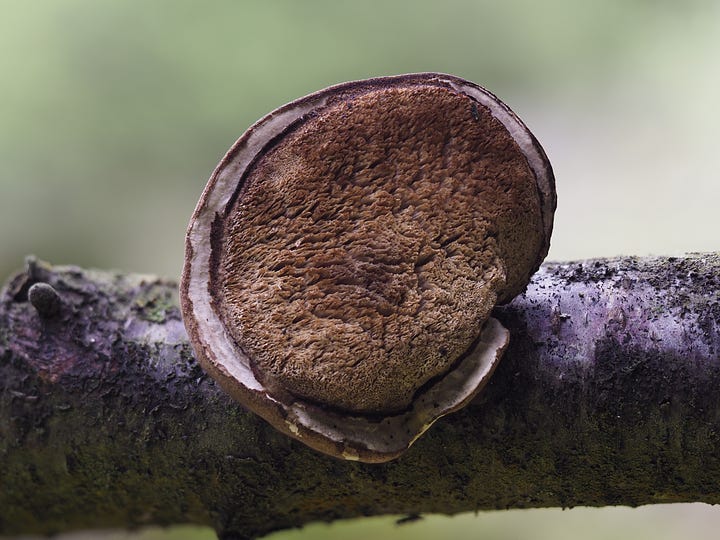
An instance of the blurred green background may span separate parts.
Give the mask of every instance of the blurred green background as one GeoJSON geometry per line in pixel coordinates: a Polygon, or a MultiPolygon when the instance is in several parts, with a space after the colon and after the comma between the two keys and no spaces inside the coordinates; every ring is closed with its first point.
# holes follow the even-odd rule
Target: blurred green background
{"type": "MultiPolygon", "coordinates": [[[[0,282],[31,252],[49,261],[177,276],[182,266],[184,229],[209,174],[230,145],[255,120],[285,102],[328,85],[352,79],[417,71],[444,71],[476,81],[501,97],[522,117],[543,144],[556,170],[559,203],[550,258],[557,260],[624,254],[670,254],[718,249],[720,179],[717,171],[720,131],[720,1],[602,0],[518,0],[220,1],[1,0],[0,27],[0,282]]],[[[433,538],[450,533],[454,538],[591,538],[657,538],[712,537],[720,522],[719,513],[695,504],[668,508],[509,512],[457,518],[431,518],[397,528],[389,518],[280,534],[273,538],[367,537],[433,538]]],[[[175,529],[163,538],[213,538],[209,532],[175,529]]]]}

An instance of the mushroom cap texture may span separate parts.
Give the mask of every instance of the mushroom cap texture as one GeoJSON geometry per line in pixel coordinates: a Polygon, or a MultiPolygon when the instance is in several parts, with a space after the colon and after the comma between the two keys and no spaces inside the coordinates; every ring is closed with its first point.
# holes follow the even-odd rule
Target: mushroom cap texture
{"type": "Polygon", "coordinates": [[[472,83],[448,75],[418,74],[347,83],[320,91],[278,109],[255,124],[233,146],[211,177],[190,223],[181,292],[184,319],[200,362],[232,395],[285,432],[321,450],[340,457],[380,461],[399,454],[438,417],[466,403],[486,382],[507,342],[507,332],[489,316],[494,304],[506,302],[522,291],[548,251],[555,200],[551,167],[541,147],[520,120],[493,95],[472,83]],[[448,382],[462,373],[462,384],[448,382]]]}

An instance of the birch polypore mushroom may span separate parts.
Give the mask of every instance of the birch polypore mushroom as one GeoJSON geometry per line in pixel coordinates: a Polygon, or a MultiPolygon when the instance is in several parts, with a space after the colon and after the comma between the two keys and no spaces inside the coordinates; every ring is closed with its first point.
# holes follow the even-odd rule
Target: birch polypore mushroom
{"type": "Polygon", "coordinates": [[[484,386],[508,342],[508,332],[490,314],[495,304],[507,302],[522,291],[548,251],[556,199],[551,166],[536,139],[506,105],[481,87],[453,76],[428,73],[351,82],[325,89],[277,109],[253,125],[232,147],[211,176],[189,224],[181,292],[184,320],[200,364],[235,398],[283,432],[322,452],[341,458],[380,463],[398,456],[439,417],[463,406],[484,386]]]}

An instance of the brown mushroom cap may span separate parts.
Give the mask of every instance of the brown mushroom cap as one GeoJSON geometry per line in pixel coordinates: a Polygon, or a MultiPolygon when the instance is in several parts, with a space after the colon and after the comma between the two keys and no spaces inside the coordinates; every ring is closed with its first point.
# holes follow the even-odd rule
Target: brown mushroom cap
{"type": "Polygon", "coordinates": [[[495,97],[472,83],[448,75],[418,74],[349,83],[326,89],[278,109],[251,127],[232,148],[211,177],[190,224],[181,293],[185,322],[200,361],[232,395],[283,431],[323,451],[340,457],[382,461],[398,455],[437,418],[463,405],[485,383],[507,342],[507,332],[488,315],[496,303],[508,301],[523,289],[548,250],[555,200],[552,172],[540,145],[511,111],[495,97]]]}

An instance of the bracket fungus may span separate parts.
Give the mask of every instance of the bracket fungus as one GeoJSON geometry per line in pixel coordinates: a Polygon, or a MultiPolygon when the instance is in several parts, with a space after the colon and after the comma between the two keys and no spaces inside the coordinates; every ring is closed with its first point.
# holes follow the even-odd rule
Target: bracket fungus
{"type": "Polygon", "coordinates": [[[275,110],[250,127],[232,147],[211,176],[188,226],[181,298],[184,320],[199,362],[229,394],[283,432],[328,455],[367,462],[383,462],[400,456],[436,419],[463,406],[486,384],[508,342],[508,331],[490,314],[495,304],[508,302],[523,290],[548,251],[556,199],[552,169],[538,141],[507,106],[480,86],[451,75],[423,73],[350,82],[324,89],[275,110]]]}

